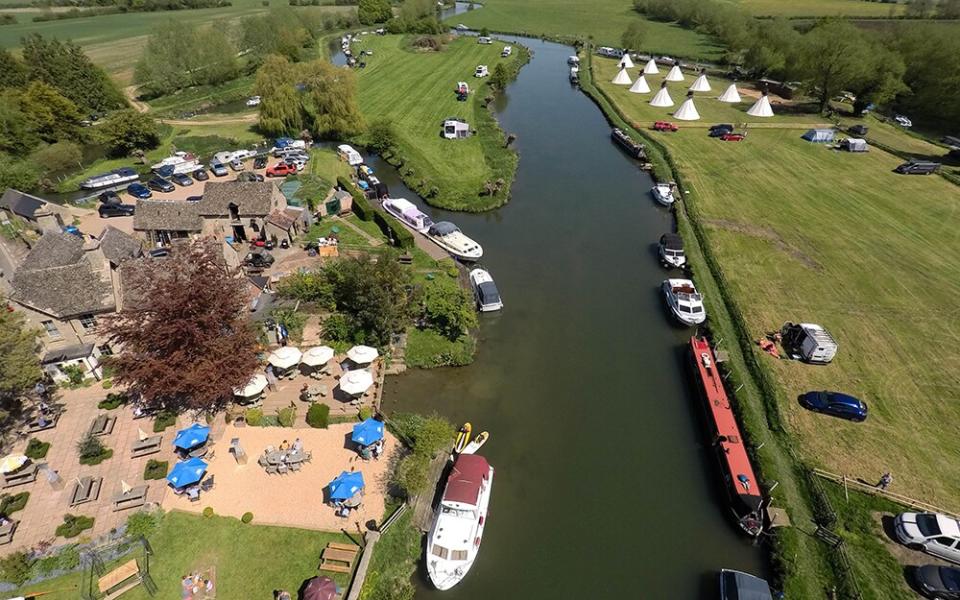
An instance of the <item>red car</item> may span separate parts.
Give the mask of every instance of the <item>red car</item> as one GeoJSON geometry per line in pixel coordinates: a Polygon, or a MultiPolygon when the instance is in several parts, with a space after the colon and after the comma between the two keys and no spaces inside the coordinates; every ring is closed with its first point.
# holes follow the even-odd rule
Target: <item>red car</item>
{"type": "Polygon", "coordinates": [[[679,130],[678,126],[670,122],[658,121],[653,124],[653,129],[657,131],[664,131],[675,132],[679,130]]]}
{"type": "Polygon", "coordinates": [[[720,138],[723,141],[732,141],[737,142],[741,141],[745,139],[745,134],[730,132],[722,135],[720,138]]]}
{"type": "Polygon", "coordinates": [[[292,174],[296,174],[297,171],[295,166],[282,162],[271,167],[266,170],[266,176],[271,177],[280,177],[292,174]]]}

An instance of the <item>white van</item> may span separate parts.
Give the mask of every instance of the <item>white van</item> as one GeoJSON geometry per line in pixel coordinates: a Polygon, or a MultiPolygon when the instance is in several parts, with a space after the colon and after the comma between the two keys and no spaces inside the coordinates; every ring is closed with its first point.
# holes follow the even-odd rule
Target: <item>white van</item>
{"type": "Polygon", "coordinates": [[[485,44],[487,45],[492,44],[492,38],[485,36],[482,36],[478,37],[478,44],[485,44]]]}
{"type": "Polygon", "coordinates": [[[809,363],[826,364],[832,361],[838,351],[838,344],[831,334],[820,325],[811,323],[801,323],[797,324],[786,322],[781,329],[782,343],[789,352],[798,354],[801,360],[809,363]]]}
{"type": "Polygon", "coordinates": [[[487,65],[480,65],[476,67],[475,73],[475,77],[479,78],[488,77],[489,73],[487,65]]]}
{"type": "Polygon", "coordinates": [[[512,46],[508,46],[510,45],[504,47],[501,53],[502,58],[503,57],[509,57],[512,53],[512,46]]]}

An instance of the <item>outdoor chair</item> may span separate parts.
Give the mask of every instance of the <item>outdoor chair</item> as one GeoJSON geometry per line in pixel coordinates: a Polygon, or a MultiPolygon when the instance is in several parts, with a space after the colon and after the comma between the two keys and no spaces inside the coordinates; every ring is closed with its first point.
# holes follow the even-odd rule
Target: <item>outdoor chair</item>
{"type": "Polygon", "coordinates": [[[272,465],[268,465],[266,468],[266,473],[269,474],[276,474],[278,473],[278,469],[277,467],[272,465]]]}
{"type": "Polygon", "coordinates": [[[277,465],[277,473],[280,474],[286,474],[288,470],[288,469],[287,465],[283,464],[279,464],[281,465],[277,465]]]}
{"type": "Polygon", "coordinates": [[[102,414],[94,419],[90,429],[90,435],[97,436],[107,435],[112,432],[117,418],[106,414],[102,414]]]}
{"type": "Polygon", "coordinates": [[[40,422],[41,417],[37,417],[28,425],[27,430],[28,433],[34,433],[54,428],[57,424],[60,417],[61,413],[58,411],[48,415],[42,415],[43,423],[40,422]]]}
{"type": "Polygon", "coordinates": [[[302,468],[300,463],[293,463],[289,465],[289,469],[292,471],[298,471],[302,468]]]}
{"type": "Polygon", "coordinates": [[[14,534],[19,523],[20,522],[10,520],[4,525],[0,527],[0,545],[4,545],[12,542],[14,534]]]}
{"type": "Polygon", "coordinates": [[[214,477],[215,476],[211,475],[202,481],[200,485],[200,489],[205,492],[212,490],[214,486],[214,477]]]}
{"type": "Polygon", "coordinates": [[[134,443],[131,449],[131,457],[136,458],[156,453],[161,450],[162,442],[162,435],[155,435],[134,443]]]}
{"type": "Polygon", "coordinates": [[[259,457],[258,462],[259,466],[266,468],[269,466],[266,455],[264,454],[259,457]]]}
{"type": "Polygon", "coordinates": [[[36,479],[39,469],[39,464],[33,463],[14,473],[3,475],[3,488],[7,488],[34,482],[36,479]]]}
{"type": "Polygon", "coordinates": [[[187,490],[187,494],[190,502],[194,502],[199,501],[200,497],[200,488],[195,487],[187,490]]]}

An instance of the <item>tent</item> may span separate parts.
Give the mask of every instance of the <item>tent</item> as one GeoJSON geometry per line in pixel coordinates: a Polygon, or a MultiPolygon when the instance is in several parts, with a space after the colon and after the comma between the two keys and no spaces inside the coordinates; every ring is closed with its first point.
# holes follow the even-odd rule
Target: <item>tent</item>
{"type": "Polygon", "coordinates": [[[618,73],[612,81],[613,84],[620,85],[630,85],[632,82],[626,68],[621,68],[618,73]]]}
{"type": "Polygon", "coordinates": [[[691,86],[688,91],[697,92],[708,92],[712,89],[710,85],[704,72],[703,71],[691,86]]]}
{"type": "Polygon", "coordinates": [[[731,83],[723,94],[719,98],[719,102],[732,103],[741,103],[741,98],[736,87],[736,83],[731,83]]]}
{"type": "Polygon", "coordinates": [[[840,142],[841,148],[850,152],[867,152],[869,149],[868,145],[865,139],[859,138],[848,138],[840,142]]]}
{"type": "Polygon", "coordinates": [[[199,458],[191,458],[191,459],[177,463],[172,469],[166,478],[174,488],[179,488],[194,484],[200,481],[206,472],[207,467],[207,463],[199,458]]]}
{"type": "Polygon", "coordinates": [[[384,423],[371,417],[353,426],[351,441],[362,446],[368,446],[382,439],[384,435],[384,423]]]}
{"type": "Polygon", "coordinates": [[[684,76],[678,64],[674,64],[674,65],[668,73],[665,79],[671,82],[677,82],[684,81],[684,76]]]}
{"type": "Polygon", "coordinates": [[[619,64],[621,68],[627,69],[631,69],[635,67],[635,66],[630,57],[629,52],[625,52],[619,64]]]}
{"type": "Polygon", "coordinates": [[[688,92],[687,98],[673,115],[675,119],[679,120],[690,121],[699,120],[700,116],[694,104],[693,92],[688,92]]]}
{"type": "Polygon", "coordinates": [[[751,116],[765,118],[774,116],[769,100],[767,92],[764,91],[760,99],[758,99],[750,109],[748,109],[747,114],[751,116]]]}
{"type": "Polygon", "coordinates": [[[659,70],[654,59],[651,57],[645,66],[643,70],[643,74],[658,74],[659,70]]]}
{"type": "Polygon", "coordinates": [[[667,84],[664,80],[661,85],[661,88],[650,102],[650,106],[661,107],[669,107],[675,105],[667,90],[667,84]]]}
{"type": "Polygon", "coordinates": [[[828,143],[834,141],[835,131],[832,129],[810,129],[801,136],[806,141],[817,143],[828,143]]]}
{"type": "Polygon", "coordinates": [[[647,83],[643,74],[642,73],[629,89],[629,92],[636,93],[649,93],[650,89],[647,83]]]}
{"type": "Polygon", "coordinates": [[[364,480],[361,472],[348,472],[344,471],[329,483],[330,495],[330,499],[334,501],[345,500],[350,498],[364,488],[364,480]]]}
{"type": "Polygon", "coordinates": [[[189,450],[207,442],[210,431],[210,427],[201,425],[195,423],[177,432],[173,444],[177,449],[189,450]]]}

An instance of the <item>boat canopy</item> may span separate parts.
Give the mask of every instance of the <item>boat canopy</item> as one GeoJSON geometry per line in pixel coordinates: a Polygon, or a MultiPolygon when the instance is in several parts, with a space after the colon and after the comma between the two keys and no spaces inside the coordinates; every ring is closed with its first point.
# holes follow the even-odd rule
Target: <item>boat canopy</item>
{"type": "Polygon", "coordinates": [[[451,234],[459,231],[458,227],[452,223],[444,221],[441,221],[433,224],[429,229],[429,234],[443,236],[451,234]]]}
{"type": "Polygon", "coordinates": [[[485,458],[476,454],[466,455],[460,454],[453,466],[446,487],[443,498],[443,502],[454,502],[474,506],[478,505],[483,480],[489,476],[490,466],[485,458]]]}
{"type": "Polygon", "coordinates": [[[772,600],[772,595],[768,583],[762,579],[756,577],[739,571],[726,570],[722,572],[723,583],[722,587],[724,592],[723,600],[772,600]]]}
{"type": "Polygon", "coordinates": [[[682,239],[678,234],[672,233],[666,233],[661,238],[661,243],[666,249],[675,250],[683,250],[683,243],[682,239]]]}

